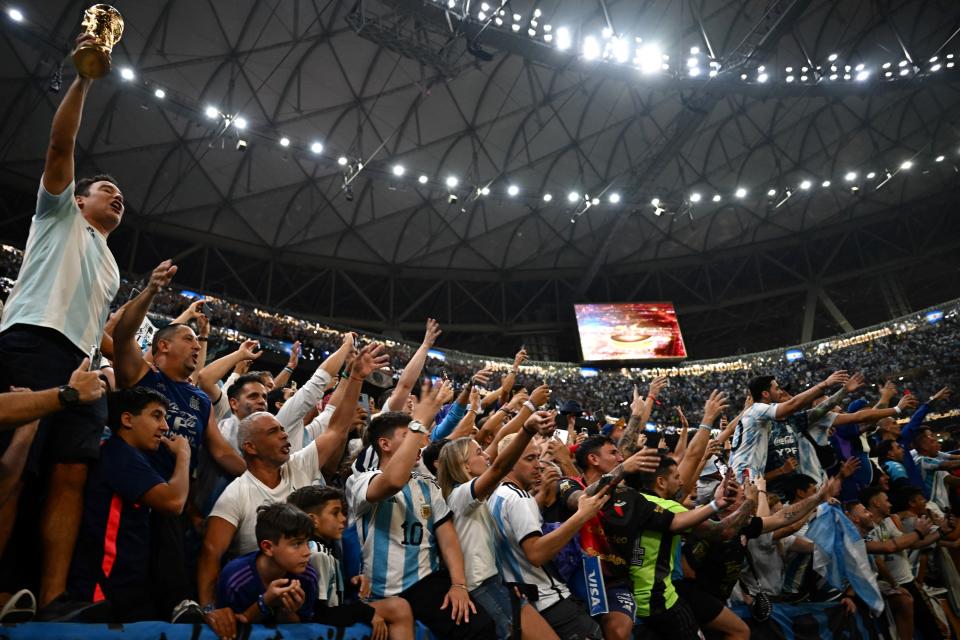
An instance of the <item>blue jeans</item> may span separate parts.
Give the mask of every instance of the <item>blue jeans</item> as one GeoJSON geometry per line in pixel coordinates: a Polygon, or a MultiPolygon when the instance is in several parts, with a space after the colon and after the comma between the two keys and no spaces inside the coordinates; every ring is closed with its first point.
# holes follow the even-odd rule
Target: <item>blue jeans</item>
{"type": "Polygon", "coordinates": [[[494,621],[497,640],[509,640],[512,636],[512,610],[509,592],[502,582],[500,576],[495,575],[485,580],[476,588],[470,592],[470,596],[473,601],[485,610],[494,621]]]}

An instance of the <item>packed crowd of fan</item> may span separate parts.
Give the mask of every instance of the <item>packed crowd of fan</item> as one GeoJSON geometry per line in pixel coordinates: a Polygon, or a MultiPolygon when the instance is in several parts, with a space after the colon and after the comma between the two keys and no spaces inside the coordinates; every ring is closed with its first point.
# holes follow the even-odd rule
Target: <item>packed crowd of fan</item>
{"type": "Polygon", "coordinates": [[[750,637],[747,619],[762,623],[778,603],[821,603],[858,622],[850,628],[893,629],[899,637],[949,638],[960,588],[957,564],[960,454],[924,422],[933,411],[951,410],[948,363],[956,356],[956,315],[952,309],[938,325],[906,327],[839,341],[789,365],[768,354],[740,363],[690,365],[668,374],[549,375],[522,350],[503,365],[430,362],[442,328],[429,318],[420,345],[385,344],[317,327],[290,333],[290,323],[232,304],[186,304],[172,290],[178,266],[164,260],[134,296],[125,296],[106,238],[121,222],[125,206],[118,181],[106,175],[74,181],[72,152],[89,79],[76,79],[54,118],[51,141],[26,251],[0,319],[0,413],[0,620],[205,623],[221,638],[239,638],[243,625],[312,622],[334,626],[369,625],[372,639],[414,638],[416,620],[440,638],[624,639],[634,637],[750,637]],[[307,341],[324,356],[302,386],[289,383],[302,361],[298,343],[277,374],[255,370],[264,351],[250,338],[209,363],[205,353],[212,335],[226,340],[239,333],[307,341]],[[148,312],[178,316],[143,337],[148,312]],[[888,376],[917,368],[927,373],[908,388],[888,376]],[[656,413],[677,430],[646,430],[656,413]],[[588,420],[583,408],[602,406],[607,414],[588,420]]]}

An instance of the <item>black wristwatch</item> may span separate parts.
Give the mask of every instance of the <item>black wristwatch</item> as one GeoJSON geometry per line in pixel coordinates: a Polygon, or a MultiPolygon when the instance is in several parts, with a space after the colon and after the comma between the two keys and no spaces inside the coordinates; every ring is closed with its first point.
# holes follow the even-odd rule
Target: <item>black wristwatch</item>
{"type": "Polygon", "coordinates": [[[64,407],[72,407],[78,405],[80,401],[79,392],[74,388],[68,385],[59,387],[58,394],[59,403],[64,407]]]}

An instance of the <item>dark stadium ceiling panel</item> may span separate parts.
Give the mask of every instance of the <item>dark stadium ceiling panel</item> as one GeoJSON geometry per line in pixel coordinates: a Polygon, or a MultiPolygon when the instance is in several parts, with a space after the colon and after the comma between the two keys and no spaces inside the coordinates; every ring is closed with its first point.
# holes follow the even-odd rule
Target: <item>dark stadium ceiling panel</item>
{"type": "MultiPolygon", "coordinates": [[[[240,256],[358,274],[409,278],[414,301],[421,281],[444,279],[539,282],[555,276],[569,279],[572,298],[604,299],[595,279],[602,274],[648,274],[665,261],[742,252],[841,225],[869,225],[896,208],[907,210],[939,194],[955,202],[960,82],[948,73],[880,82],[880,64],[908,59],[919,68],[933,56],[959,50],[960,3],[945,0],[751,1],[648,0],[510,2],[505,11],[529,18],[539,9],[539,45],[522,28],[457,26],[434,0],[116,1],[127,27],[114,55],[115,73],[91,90],[78,152],[78,172],[110,171],[121,181],[128,203],[126,227],[240,256]],[[578,59],[574,52],[584,34],[600,34],[608,24],[625,37],[656,43],[681,68],[692,45],[732,65],[710,81],[647,76],[628,66],[578,59]],[[845,64],[865,63],[875,74],[863,83],[786,84],[785,67],[825,63],[832,52],[845,64]],[[542,43],[544,24],[578,30],[570,53],[542,43]],[[206,107],[247,120],[246,132],[204,117],[206,107]],[[854,194],[840,177],[850,170],[879,177],[854,194]],[[340,155],[366,163],[345,191],[340,155]],[[604,197],[598,206],[569,205],[569,191],[604,197]],[[759,64],[771,70],[769,83],[740,82],[740,73],[756,75],[759,64]],[[459,177],[458,202],[450,203],[444,179],[459,177]],[[137,78],[126,83],[117,71],[127,65],[137,78]],[[897,172],[901,162],[915,157],[917,169],[897,172]],[[653,197],[661,199],[668,211],[655,216],[653,197]],[[408,168],[400,179],[390,174],[394,163],[408,168]],[[520,198],[505,195],[508,184],[519,185],[520,198]],[[614,207],[605,197],[616,191],[623,201],[614,207]],[[740,186],[750,191],[743,200],[730,196],[740,186]],[[324,144],[322,155],[310,153],[314,141],[324,144]],[[155,86],[167,92],[163,100],[150,95],[155,86]],[[887,169],[896,175],[878,191],[887,169]],[[802,180],[812,181],[810,192],[797,190],[802,180]],[[472,191],[485,185],[492,193],[479,197],[472,191]],[[930,164],[943,152],[948,161],[930,164]]],[[[57,95],[48,89],[87,2],[36,0],[23,4],[24,22],[3,21],[0,140],[0,186],[25,191],[35,190],[57,95]]]]}

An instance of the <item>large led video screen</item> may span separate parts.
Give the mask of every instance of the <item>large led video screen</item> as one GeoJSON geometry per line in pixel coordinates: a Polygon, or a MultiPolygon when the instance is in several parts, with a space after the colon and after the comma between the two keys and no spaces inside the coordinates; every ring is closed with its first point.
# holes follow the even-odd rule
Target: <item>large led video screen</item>
{"type": "Polygon", "coordinates": [[[583,358],[589,362],[618,361],[676,361],[687,357],[686,351],[673,304],[668,302],[640,303],[576,304],[575,308],[583,358]]]}

